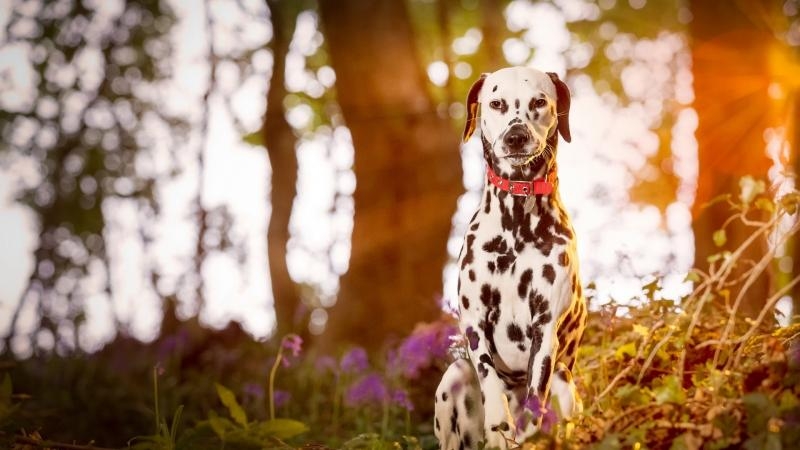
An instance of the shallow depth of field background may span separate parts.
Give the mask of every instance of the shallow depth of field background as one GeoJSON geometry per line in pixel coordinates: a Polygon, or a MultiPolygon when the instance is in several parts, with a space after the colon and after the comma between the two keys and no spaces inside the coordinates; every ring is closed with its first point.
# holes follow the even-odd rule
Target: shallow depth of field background
{"type": "MultiPolygon", "coordinates": [[[[560,188],[578,235],[581,273],[594,309],[613,301],[625,305],[646,298],[679,300],[693,289],[686,273],[720,251],[719,229],[727,226],[725,201],[704,207],[724,193],[736,196],[762,181],[774,199],[794,188],[800,93],[800,3],[794,0],[716,2],[624,0],[456,0],[362,1],[262,0],[32,1],[4,0],[0,6],[0,352],[13,359],[90,354],[115,341],[161,342],[165,312],[216,330],[242,326],[241,340],[269,342],[292,331],[303,337],[306,348],[332,354],[354,343],[375,352],[455,306],[458,256],[466,224],[477,207],[485,176],[478,138],[460,144],[466,90],[479,75],[511,64],[555,72],[570,85],[572,142],[558,148],[560,188]],[[657,288],[646,297],[641,287],[657,280],[657,288]]],[[[751,291],[751,312],[799,271],[800,245],[779,238],[795,222],[792,216],[761,247],[775,247],[776,258],[751,291]]],[[[800,293],[794,288],[776,304],[780,323],[788,323],[800,293]]],[[[740,244],[747,236],[733,224],[723,240],[740,244]]]]}

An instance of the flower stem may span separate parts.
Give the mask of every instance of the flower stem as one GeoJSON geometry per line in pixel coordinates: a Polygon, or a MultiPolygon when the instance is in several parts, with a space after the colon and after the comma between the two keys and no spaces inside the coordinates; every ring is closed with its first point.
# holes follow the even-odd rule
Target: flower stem
{"type": "Polygon", "coordinates": [[[276,357],[275,362],[272,367],[270,372],[269,379],[268,394],[269,404],[270,420],[274,420],[275,418],[274,386],[274,381],[277,370],[282,360],[282,347],[278,353],[276,357]]]}
{"type": "Polygon", "coordinates": [[[158,396],[158,368],[157,366],[153,368],[153,393],[154,397],[155,419],[155,423],[156,427],[155,430],[155,434],[158,435],[160,430],[160,416],[158,396]]]}
{"type": "Polygon", "coordinates": [[[383,402],[382,420],[381,427],[381,439],[385,439],[388,431],[389,413],[389,401],[385,399],[383,402]]]}

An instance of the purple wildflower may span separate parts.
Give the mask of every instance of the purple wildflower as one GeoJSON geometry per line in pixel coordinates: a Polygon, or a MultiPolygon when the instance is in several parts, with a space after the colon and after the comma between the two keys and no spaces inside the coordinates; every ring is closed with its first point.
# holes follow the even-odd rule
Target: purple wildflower
{"type": "Polygon", "coordinates": [[[344,354],[340,362],[340,368],[343,373],[356,373],[365,371],[368,367],[368,360],[366,350],[360,347],[353,347],[351,350],[344,354]]]}
{"type": "Polygon", "coordinates": [[[335,359],[331,356],[326,355],[317,358],[315,362],[315,368],[316,372],[320,373],[324,373],[328,371],[332,372],[336,372],[337,367],[337,363],[335,359]]]}
{"type": "Polygon", "coordinates": [[[351,385],[345,393],[345,405],[353,407],[370,404],[381,404],[388,399],[388,391],[383,381],[378,374],[372,373],[361,378],[351,385]]]}
{"type": "Polygon", "coordinates": [[[281,363],[284,368],[289,368],[292,364],[300,355],[302,348],[302,338],[295,334],[290,334],[283,337],[281,341],[281,363]],[[288,352],[283,352],[283,350],[288,350],[288,352]]]}
{"type": "Polygon", "coordinates": [[[291,334],[284,336],[281,342],[281,346],[285,349],[292,351],[292,356],[296,358],[300,355],[302,349],[302,345],[303,341],[301,337],[295,334],[291,334]]]}
{"type": "Polygon", "coordinates": [[[410,399],[409,400],[408,394],[405,390],[400,389],[393,391],[391,400],[393,404],[400,406],[408,411],[414,411],[414,406],[410,399]]]}
{"type": "Polygon", "coordinates": [[[290,400],[291,396],[290,392],[282,390],[274,390],[273,395],[273,399],[275,407],[279,408],[287,404],[290,400]]]}
{"type": "Polygon", "coordinates": [[[242,389],[245,396],[248,396],[257,399],[263,399],[264,395],[264,389],[262,385],[257,383],[249,382],[244,384],[242,389]]]}
{"type": "Polygon", "coordinates": [[[541,417],[542,421],[541,426],[541,430],[548,434],[551,431],[553,426],[557,423],[557,417],[555,411],[551,408],[549,409],[544,407],[537,395],[530,395],[524,403],[523,410],[516,420],[516,425],[518,429],[524,429],[529,422],[535,422],[541,417]]]}
{"type": "Polygon", "coordinates": [[[393,369],[409,379],[415,379],[419,377],[422,370],[433,365],[438,361],[446,360],[450,346],[449,337],[457,332],[453,324],[440,321],[432,323],[418,324],[412,333],[400,345],[390,363],[393,369]]]}

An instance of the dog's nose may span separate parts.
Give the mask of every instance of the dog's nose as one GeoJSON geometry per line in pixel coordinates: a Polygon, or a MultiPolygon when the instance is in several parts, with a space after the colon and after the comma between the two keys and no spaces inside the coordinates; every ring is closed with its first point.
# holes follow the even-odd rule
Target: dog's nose
{"type": "Polygon", "coordinates": [[[519,150],[523,148],[530,140],[530,136],[528,132],[524,126],[513,126],[506,134],[503,140],[504,144],[511,150],[519,150]]]}

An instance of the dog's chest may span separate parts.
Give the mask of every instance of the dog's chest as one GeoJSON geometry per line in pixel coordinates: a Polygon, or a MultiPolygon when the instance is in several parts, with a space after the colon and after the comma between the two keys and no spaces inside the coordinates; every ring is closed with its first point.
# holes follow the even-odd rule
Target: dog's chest
{"type": "Polygon", "coordinates": [[[538,207],[538,214],[531,214],[524,211],[522,199],[506,198],[505,201],[487,195],[481,208],[471,221],[460,257],[459,293],[462,322],[479,323],[483,335],[490,340],[490,347],[512,371],[523,370],[527,367],[531,346],[536,344],[537,329],[547,322],[554,320],[568,307],[569,298],[563,299],[564,288],[572,282],[574,245],[572,231],[565,213],[554,200],[551,208],[538,207]],[[467,315],[470,320],[463,320],[467,315]]]}

